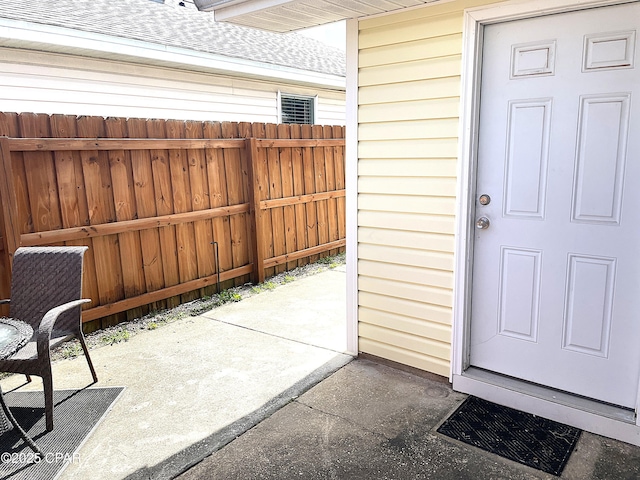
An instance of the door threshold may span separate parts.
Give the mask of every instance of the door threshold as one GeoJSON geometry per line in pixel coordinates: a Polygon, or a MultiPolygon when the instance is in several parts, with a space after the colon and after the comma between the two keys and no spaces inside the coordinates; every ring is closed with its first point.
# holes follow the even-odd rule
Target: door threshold
{"type": "Polygon", "coordinates": [[[572,426],[597,434],[623,441],[640,447],[640,426],[636,425],[635,411],[548,388],[474,367],[470,367],[460,375],[453,375],[453,389],[460,392],[474,395],[489,401],[572,426]]]}
{"type": "Polygon", "coordinates": [[[470,367],[462,374],[464,376],[507,388],[514,391],[566,406],[627,423],[635,424],[635,412],[631,409],[618,406],[561,391],[555,389],[475,367],[470,367]]]}

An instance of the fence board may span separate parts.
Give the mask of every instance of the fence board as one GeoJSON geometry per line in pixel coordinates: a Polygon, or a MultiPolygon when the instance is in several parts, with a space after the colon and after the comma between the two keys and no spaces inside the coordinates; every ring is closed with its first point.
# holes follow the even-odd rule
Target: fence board
{"type": "MultiPolygon", "coordinates": [[[[302,152],[303,162],[304,186],[305,194],[312,194],[316,192],[314,157],[314,153],[312,147],[305,147],[302,152]]],[[[307,248],[318,246],[317,207],[315,203],[309,203],[305,205],[306,212],[307,242],[307,248]]],[[[303,138],[310,138],[312,134],[312,130],[310,125],[302,125],[301,132],[303,138]]],[[[318,260],[319,256],[315,254],[309,257],[309,262],[314,262],[318,260]]]]}
{"type": "MultiPolygon", "coordinates": [[[[191,196],[192,211],[210,209],[210,198],[208,182],[206,155],[204,149],[189,149],[187,158],[191,196]]],[[[202,278],[215,273],[215,262],[213,244],[213,229],[211,220],[195,221],[193,225],[195,238],[197,278],[202,278]]],[[[185,123],[185,137],[203,139],[203,128],[201,122],[189,121],[185,123]]],[[[212,289],[204,289],[200,292],[201,296],[213,293],[212,289]]]]}
{"type": "MultiPolygon", "coordinates": [[[[256,187],[257,199],[261,201],[268,199],[270,194],[269,179],[268,157],[267,150],[259,148],[255,151],[257,156],[252,159],[257,180],[256,187]]],[[[262,252],[265,258],[269,258],[274,256],[273,227],[271,211],[261,211],[258,223],[258,242],[262,242],[262,252]]],[[[266,125],[253,123],[251,131],[252,136],[257,139],[266,137],[266,125]]],[[[272,266],[264,271],[264,276],[269,277],[275,275],[275,270],[272,266]]]]}
{"type": "Polygon", "coordinates": [[[290,125],[174,121],[89,117],[0,114],[0,133],[11,138],[0,139],[4,154],[2,166],[7,182],[1,184],[2,208],[0,215],[0,294],[9,288],[10,250],[18,246],[61,244],[90,246],[85,259],[84,294],[94,301],[83,313],[83,321],[102,319],[88,326],[107,325],[125,319],[124,310],[134,317],[149,308],[164,308],[212,291],[219,280],[228,285],[244,283],[250,274],[262,281],[266,277],[304,263],[331,250],[344,249],[344,187],[343,129],[290,125]],[[219,245],[220,276],[215,274],[214,239],[219,245]]]}
{"type": "Polygon", "coordinates": [[[346,245],[346,239],[342,239],[328,244],[321,245],[296,252],[290,254],[286,254],[278,257],[273,257],[264,261],[265,266],[277,265],[300,258],[305,256],[309,256],[315,253],[325,252],[329,249],[336,249],[346,245]]]}
{"type": "MultiPolygon", "coordinates": [[[[243,202],[243,193],[241,189],[233,188],[232,185],[238,185],[242,178],[242,169],[241,164],[240,151],[235,149],[225,149],[223,154],[224,158],[225,177],[227,185],[227,201],[229,205],[235,205],[243,202]]],[[[245,236],[242,231],[246,229],[246,217],[232,216],[229,218],[230,230],[231,268],[236,268],[243,263],[243,257],[242,253],[243,245],[242,243],[245,236]]],[[[236,138],[238,135],[237,126],[229,122],[222,122],[220,126],[222,138],[236,138]]],[[[234,285],[240,285],[239,279],[234,279],[234,285]]]]}
{"type": "MultiPolygon", "coordinates": [[[[54,151],[56,174],[60,197],[61,217],[63,228],[82,227],[89,225],[90,221],[80,153],[76,151],[54,151]]],[[[86,297],[98,299],[99,295],[95,269],[94,248],[92,239],[75,239],[64,241],[66,245],[80,246],[85,245],[90,249],[85,253],[84,260],[83,291],[86,297]]],[[[55,115],[50,118],[51,132],[52,136],[61,137],[73,137],[77,136],[76,116],[55,115]]],[[[88,309],[92,305],[86,304],[82,309],[88,309]]]]}
{"type": "MultiPolygon", "coordinates": [[[[253,167],[250,163],[249,153],[246,147],[246,138],[252,138],[252,124],[248,122],[239,122],[237,125],[237,137],[245,139],[245,147],[240,150],[240,161],[242,177],[243,177],[242,183],[243,197],[244,201],[251,205],[255,200],[254,192],[250,178],[250,172],[253,167]]],[[[256,262],[256,236],[258,232],[255,231],[256,224],[254,215],[249,213],[244,216],[245,222],[245,229],[247,241],[245,247],[247,255],[245,260],[249,263],[256,262]]],[[[256,277],[253,273],[250,277],[246,277],[241,281],[248,282],[256,277]]],[[[257,262],[252,270],[259,271],[264,275],[264,269],[260,267],[256,268],[257,262]]]]}
{"type": "Polygon", "coordinates": [[[272,209],[280,207],[292,206],[312,202],[316,202],[322,200],[336,199],[345,196],[345,190],[333,190],[335,191],[330,191],[298,196],[278,198],[269,200],[264,200],[259,202],[261,209],[272,209]]]}
{"type": "MultiPolygon", "coordinates": [[[[94,225],[112,222],[116,221],[108,156],[106,151],[81,151],[81,160],[88,205],[90,223],[94,225]]],[[[98,290],[99,304],[105,304],[114,302],[123,298],[124,292],[119,248],[117,235],[110,235],[93,239],[95,272],[98,290]]],[[[99,117],[80,117],[77,121],[77,131],[79,137],[105,137],[104,120],[99,117]]],[[[119,318],[110,318],[102,321],[103,326],[117,323],[119,318]]]]}
{"type": "MultiPolygon", "coordinates": [[[[0,238],[0,299],[6,299],[10,297],[10,272],[8,248],[6,241],[7,239],[5,235],[1,235],[0,238]]],[[[0,316],[9,316],[9,309],[7,304],[2,304],[0,307],[0,316]]],[[[0,225],[4,226],[4,221],[3,208],[0,208],[0,225]]],[[[0,202],[2,199],[2,195],[0,192],[0,202]]],[[[0,227],[0,231],[2,231],[3,227],[0,227]]]]}
{"type": "MultiPolygon", "coordinates": [[[[292,148],[280,146],[278,150],[279,151],[282,186],[281,198],[293,196],[293,169],[292,148]]],[[[283,209],[284,217],[285,239],[285,252],[289,254],[297,251],[295,209],[293,205],[285,205],[283,209]]],[[[289,139],[291,135],[291,128],[285,124],[281,124],[277,126],[278,139],[289,139]]],[[[296,261],[291,261],[286,264],[286,270],[294,269],[297,265],[296,261]]]]}
{"type": "MultiPolygon", "coordinates": [[[[0,199],[2,202],[2,209],[3,220],[2,227],[3,247],[10,258],[20,245],[21,238],[18,222],[18,217],[17,206],[14,200],[15,196],[15,191],[11,179],[13,175],[10,150],[9,150],[6,139],[1,139],[0,144],[0,199]]],[[[8,263],[11,263],[9,258],[8,263]]]]}
{"type": "Polygon", "coordinates": [[[255,138],[251,138],[246,140],[247,145],[246,150],[251,159],[249,167],[248,178],[250,189],[249,201],[251,225],[249,230],[254,241],[252,247],[251,257],[253,266],[252,273],[252,279],[254,283],[263,283],[265,278],[264,273],[264,244],[261,240],[261,228],[263,211],[259,197],[260,185],[257,169],[257,161],[259,154],[255,138]]]}
{"type": "MultiPolygon", "coordinates": [[[[189,176],[188,151],[183,149],[170,149],[169,154],[169,161],[173,199],[173,205],[174,213],[184,213],[192,210],[191,191],[189,176]]],[[[178,262],[179,283],[184,283],[197,278],[197,264],[194,225],[190,223],[176,225],[176,242],[178,262]]],[[[176,120],[167,120],[165,124],[167,138],[183,138],[185,134],[184,122],[176,120]]],[[[189,292],[182,295],[183,303],[197,298],[195,292],[189,292]]]]}
{"type": "MultiPolygon", "coordinates": [[[[137,206],[135,200],[130,152],[123,150],[110,150],[108,153],[116,218],[117,222],[131,220],[137,217],[137,206]]],[[[120,263],[122,268],[124,297],[128,298],[140,295],[145,292],[145,285],[140,234],[136,231],[129,231],[118,234],[120,263]]],[[[106,118],[105,123],[106,136],[114,138],[124,138],[128,136],[126,120],[122,118],[106,118]]],[[[127,313],[128,319],[136,318],[143,315],[143,309],[139,307],[127,313]]]]}
{"type": "MultiPolygon", "coordinates": [[[[29,205],[34,228],[39,231],[61,228],[60,211],[53,158],[50,152],[25,152],[24,157],[24,166],[26,174],[27,190],[29,194],[29,205]]],[[[49,121],[48,117],[27,113],[19,115],[20,132],[22,136],[39,137],[50,137],[49,121]]]]}
{"type": "MultiPolygon", "coordinates": [[[[153,177],[157,215],[168,215],[173,213],[173,200],[168,150],[154,148],[151,152],[151,158],[153,177]]],[[[167,226],[159,229],[163,275],[163,286],[168,287],[179,284],[179,278],[175,227],[176,226],[167,226]]],[[[147,133],[150,138],[166,138],[164,120],[150,120],[147,124],[147,133]]],[[[179,297],[172,297],[167,299],[167,307],[172,308],[179,304],[179,297]]]]}
{"type": "MultiPolygon", "coordinates": [[[[0,235],[2,236],[0,244],[2,250],[0,253],[0,273],[3,277],[0,280],[0,298],[5,299],[10,297],[10,286],[11,254],[19,247],[20,236],[17,207],[15,201],[15,193],[12,182],[11,155],[6,138],[0,138],[0,235]]],[[[0,315],[8,316],[9,312],[9,308],[7,304],[3,304],[0,308],[0,315]]]]}
{"type": "MultiPolygon", "coordinates": [[[[257,138],[256,143],[259,148],[271,148],[276,147],[283,148],[306,147],[321,147],[340,146],[344,145],[344,139],[327,139],[321,137],[317,139],[308,138],[300,139],[289,139],[289,140],[277,138],[257,138]]],[[[299,127],[311,127],[311,125],[295,125],[299,127]]],[[[285,126],[290,127],[294,126],[293,124],[285,126]]]]}
{"type": "MultiPolygon", "coordinates": [[[[214,284],[218,281],[216,274],[211,276],[191,281],[184,284],[180,284],[142,295],[138,298],[124,300],[110,304],[101,306],[88,311],[83,317],[83,321],[89,321],[118,312],[127,310],[136,306],[141,302],[146,303],[156,302],[166,297],[177,298],[181,294],[187,292],[201,289],[214,284]]],[[[225,272],[220,275],[220,282],[245,275],[250,271],[251,266],[246,266],[225,272]]]]}
{"type": "MultiPolygon", "coordinates": [[[[158,217],[155,199],[151,154],[149,150],[131,150],[131,159],[133,182],[133,188],[137,209],[137,218],[141,219],[158,217]]],[[[159,291],[164,285],[159,231],[157,227],[140,231],[141,253],[143,263],[142,267],[145,284],[145,292],[159,291]]],[[[147,137],[147,121],[140,119],[128,119],[128,133],[130,137],[143,138],[147,137]]],[[[165,307],[166,303],[164,299],[151,305],[153,309],[159,310],[165,307]]]]}
{"type": "MultiPolygon", "coordinates": [[[[61,218],[63,228],[74,227],[89,224],[89,215],[83,178],[81,166],[80,155],[77,151],[62,150],[54,152],[54,159],[56,178],[59,191],[61,218]]],[[[53,115],[50,120],[51,134],[55,137],[77,137],[76,122],[76,117],[67,115],[53,115]]]]}
{"type": "MultiPolygon", "coordinates": [[[[314,158],[315,192],[326,192],[326,179],[325,156],[324,147],[314,148],[313,154],[314,158]]],[[[329,242],[328,204],[328,200],[321,200],[316,203],[317,211],[318,244],[323,244],[329,242]]],[[[312,128],[312,134],[314,138],[323,138],[324,132],[322,126],[314,126],[312,128]]]]}
{"type": "MultiPolygon", "coordinates": [[[[211,207],[229,206],[224,153],[221,149],[214,149],[210,148],[206,150],[207,177],[211,207]]],[[[231,228],[229,216],[215,218],[212,220],[213,236],[213,240],[218,243],[219,267],[221,271],[227,271],[233,269],[233,263],[231,239],[231,228]]],[[[211,138],[221,138],[223,133],[220,122],[205,122],[204,127],[204,136],[211,138]]]]}
{"type": "MultiPolygon", "coordinates": [[[[11,168],[14,180],[14,189],[15,201],[18,212],[18,222],[20,233],[26,233],[34,231],[33,223],[30,210],[25,168],[24,167],[24,156],[22,152],[16,152],[11,154],[11,168]]],[[[14,113],[0,113],[0,135],[11,137],[20,137],[20,132],[18,122],[18,115],[14,113]]]]}
{"type": "MultiPolygon", "coordinates": [[[[279,155],[279,148],[270,148],[266,149],[267,154],[268,180],[269,187],[268,196],[269,199],[275,199],[282,198],[282,182],[281,159],[279,155]]],[[[286,240],[285,231],[284,208],[282,207],[271,208],[271,213],[273,237],[273,254],[270,256],[279,256],[286,253],[286,240]]],[[[277,126],[269,123],[266,127],[265,135],[270,138],[276,138],[278,135],[277,126]]],[[[278,265],[275,268],[276,275],[285,271],[286,265],[278,265]]]]}
{"type": "MultiPolygon", "coordinates": [[[[240,139],[227,140],[203,139],[205,140],[177,138],[179,139],[153,138],[146,139],[142,138],[119,139],[97,138],[90,139],[74,138],[11,138],[12,150],[24,152],[39,152],[69,150],[130,150],[171,149],[214,148],[240,148],[244,147],[244,141],[240,139]]],[[[308,146],[314,146],[317,142],[313,142],[308,146]]]]}
{"type": "MultiPolygon", "coordinates": [[[[345,190],[345,158],[344,153],[345,151],[344,146],[333,146],[333,152],[334,156],[336,180],[335,187],[338,190],[345,190]]],[[[337,198],[338,230],[338,238],[346,238],[346,197],[337,198]]],[[[333,126],[333,138],[341,138],[344,142],[345,134],[345,127],[337,126],[333,126]]],[[[339,249],[339,251],[344,252],[345,248],[344,247],[339,249]]]]}
{"type": "MultiPolygon", "coordinates": [[[[292,164],[293,188],[293,195],[298,196],[304,195],[305,189],[303,165],[302,148],[298,146],[292,148],[291,154],[292,164]]],[[[294,208],[295,216],[295,223],[296,245],[298,250],[303,250],[307,248],[308,243],[307,239],[306,216],[306,209],[305,205],[301,203],[297,203],[294,208]]],[[[300,139],[301,135],[301,126],[294,124],[290,126],[290,134],[293,139],[300,139]]],[[[309,260],[306,256],[297,260],[298,266],[307,265],[309,260]]]]}
{"type": "Polygon", "coordinates": [[[26,246],[35,246],[95,237],[100,237],[106,235],[116,235],[124,232],[151,229],[157,227],[168,227],[201,220],[245,213],[249,211],[248,204],[240,204],[227,207],[218,207],[213,209],[160,216],[156,216],[152,218],[144,218],[128,221],[114,222],[89,226],[75,227],[64,229],[24,234],[20,235],[21,245],[26,246]]]}
{"type": "MultiPolygon", "coordinates": [[[[224,154],[226,174],[228,198],[229,205],[236,205],[249,202],[243,173],[241,153],[240,149],[225,149],[224,154]]],[[[250,243],[248,227],[249,221],[246,212],[230,217],[231,233],[232,261],[233,269],[238,268],[249,263],[249,257],[250,243]]],[[[222,134],[223,138],[239,138],[238,124],[230,122],[223,122],[221,125],[222,134]]],[[[238,277],[235,281],[236,285],[244,284],[244,279],[238,277]]]]}
{"type": "MultiPolygon", "coordinates": [[[[326,191],[332,191],[336,190],[336,180],[334,154],[333,147],[324,147],[324,159],[326,178],[326,191]]],[[[335,198],[330,198],[327,202],[328,228],[328,242],[334,242],[339,239],[338,228],[337,199],[335,198]]],[[[333,130],[331,126],[325,126],[323,129],[323,138],[327,139],[333,137],[333,130]]],[[[329,255],[336,255],[338,252],[337,248],[329,251],[329,255]]]]}

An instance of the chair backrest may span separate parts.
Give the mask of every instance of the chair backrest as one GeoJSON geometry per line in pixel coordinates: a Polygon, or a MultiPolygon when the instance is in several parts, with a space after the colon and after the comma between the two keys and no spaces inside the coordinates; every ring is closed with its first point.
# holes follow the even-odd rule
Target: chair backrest
{"type": "MultiPolygon", "coordinates": [[[[23,247],[16,250],[13,256],[10,311],[10,316],[26,322],[36,329],[45,313],[56,306],[81,298],[82,290],[82,280],[83,256],[88,247],[84,246],[72,247],[23,247]]],[[[62,314],[56,322],[54,330],[57,334],[77,331],[80,324],[81,305],[62,314]]]]}

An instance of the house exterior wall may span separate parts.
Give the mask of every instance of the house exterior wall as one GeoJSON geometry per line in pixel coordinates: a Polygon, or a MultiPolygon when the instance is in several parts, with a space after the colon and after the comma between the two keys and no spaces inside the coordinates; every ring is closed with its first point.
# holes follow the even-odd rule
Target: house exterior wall
{"type": "Polygon", "coordinates": [[[15,112],[177,119],[186,120],[238,121],[276,123],[278,118],[278,90],[293,94],[318,96],[316,124],[345,125],[345,91],[301,86],[158,67],[56,54],[5,48],[0,48],[0,111],[15,112]]]}
{"type": "Polygon", "coordinates": [[[359,22],[358,125],[358,286],[359,350],[444,376],[450,376],[456,198],[463,14],[465,8],[492,3],[487,0],[446,2],[397,14],[364,19],[359,22]]]}

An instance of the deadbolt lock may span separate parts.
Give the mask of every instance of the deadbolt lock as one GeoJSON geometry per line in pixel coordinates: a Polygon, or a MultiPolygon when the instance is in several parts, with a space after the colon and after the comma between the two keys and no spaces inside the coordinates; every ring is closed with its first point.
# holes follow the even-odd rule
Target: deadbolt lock
{"type": "Polygon", "coordinates": [[[482,194],[479,198],[479,203],[484,206],[489,204],[491,201],[491,199],[489,195],[487,194],[482,194]]]}

